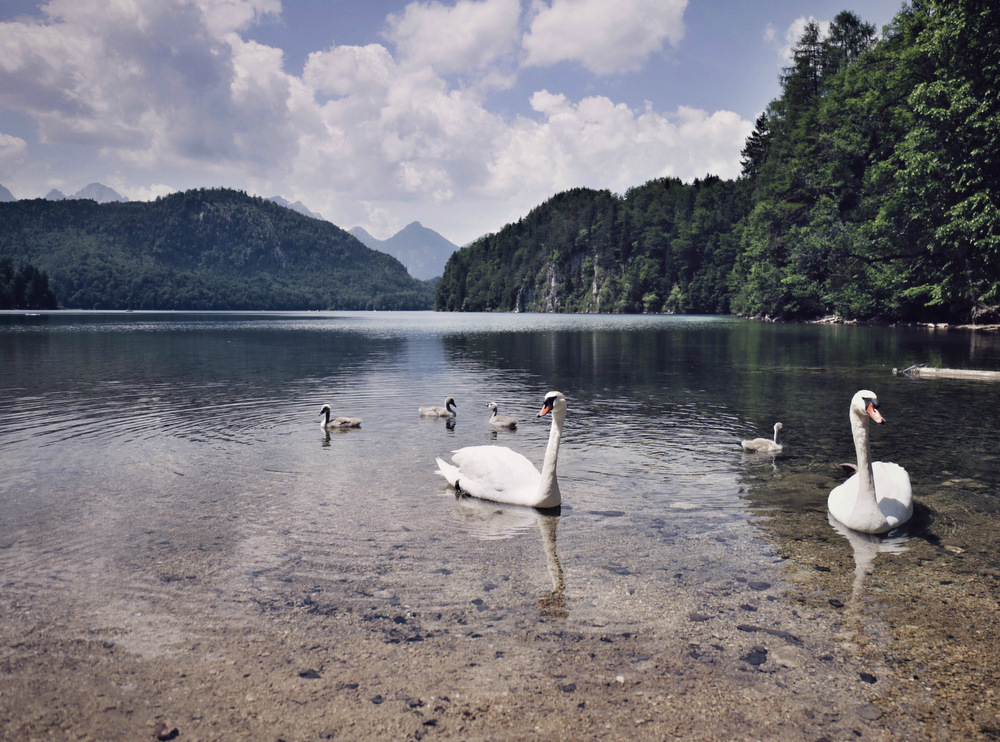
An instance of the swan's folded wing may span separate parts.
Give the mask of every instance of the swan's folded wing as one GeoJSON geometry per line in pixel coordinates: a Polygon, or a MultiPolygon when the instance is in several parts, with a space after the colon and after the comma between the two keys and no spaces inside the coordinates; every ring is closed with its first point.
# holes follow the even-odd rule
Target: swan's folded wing
{"type": "Polygon", "coordinates": [[[912,489],[909,475],[903,467],[897,464],[889,462],[873,462],[873,470],[878,506],[889,524],[893,527],[901,524],[911,517],[913,511],[912,500],[912,489]]]}
{"type": "Polygon", "coordinates": [[[445,478],[451,486],[455,486],[461,474],[458,468],[444,461],[440,458],[436,458],[436,461],[438,468],[435,473],[439,474],[445,478]]]}
{"type": "Polygon", "coordinates": [[[540,481],[540,474],[534,465],[524,456],[508,448],[499,446],[475,446],[456,450],[451,458],[460,470],[458,486],[469,494],[486,499],[498,499],[509,501],[503,494],[527,490],[533,494],[538,488],[540,481]]]}

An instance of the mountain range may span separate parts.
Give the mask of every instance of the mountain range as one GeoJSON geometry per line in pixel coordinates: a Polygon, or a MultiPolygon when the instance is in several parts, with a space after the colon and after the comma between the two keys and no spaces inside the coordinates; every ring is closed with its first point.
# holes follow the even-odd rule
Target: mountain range
{"type": "MultiPolygon", "coordinates": [[[[413,222],[387,240],[378,240],[360,226],[348,231],[363,244],[371,249],[386,253],[398,259],[413,277],[424,281],[440,277],[449,258],[459,247],[433,230],[422,226],[419,222],[413,222]]],[[[91,183],[71,196],[66,195],[57,189],[51,189],[44,199],[50,201],[89,199],[101,204],[112,203],[125,203],[130,201],[110,188],[99,183],[91,183]]],[[[265,199],[310,218],[326,221],[321,215],[310,210],[301,201],[291,202],[278,195],[265,199]]],[[[0,202],[18,201],[8,189],[0,184],[0,202]]]]}
{"type": "Polygon", "coordinates": [[[308,217],[266,199],[229,189],[199,189],[176,193],[148,202],[98,203],[93,199],[30,199],[0,204],[0,259],[46,272],[61,307],[79,309],[219,310],[429,310],[434,294],[428,283],[412,277],[398,259],[368,247],[333,223],[308,217]]]}
{"type": "Polygon", "coordinates": [[[310,211],[300,200],[293,203],[280,196],[271,196],[268,200],[308,217],[326,221],[320,214],[310,211]]]}
{"type": "Polygon", "coordinates": [[[385,240],[378,240],[360,226],[347,230],[366,246],[372,249],[387,253],[398,259],[412,276],[421,280],[430,280],[441,276],[448,260],[459,247],[441,235],[416,221],[411,223],[391,237],[385,240]]]}
{"type": "Polygon", "coordinates": [[[44,198],[51,201],[88,199],[101,204],[108,203],[125,203],[129,200],[119,194],[111,188],[95,182],[89,184],[71,196],[67,196],[59,190],[53,188],[44,198]]]}

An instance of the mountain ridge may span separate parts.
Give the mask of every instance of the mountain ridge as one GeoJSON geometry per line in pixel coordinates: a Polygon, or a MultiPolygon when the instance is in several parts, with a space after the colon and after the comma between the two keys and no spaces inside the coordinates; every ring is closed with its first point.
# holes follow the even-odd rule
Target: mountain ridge
{"type": "Polygon", "coordinates": [[[302,310],[343,309],[429,309],[433,299],[429,285],[410,276],[397,258],[372,250],[334,224],[302,215],[271,201],[229,189],[197,189],[162,197],[155,201],[98,204],[92,200],[50,201],[35,199],[0,204],[0,257],[31,264],[47,272],[61,305],[67,308],[99,309],[302,310]]]}
{"type": "Polygon", "coordinates": [[[300,200],[293,203],[282,197],[275,195],[266,199],[286,208],[290,209],[308,217],[325,221],[328,221],[321,215],[308,209],[300,200]]]}
{"type": "Polygon", "coordinates": [[[391,237],[385,240],[378,240],[359,225],[347,231],[368,247],[388,253],[402,262],[412,276],[425,281],[440,277],[449,258],[459,247],[435,231],[424,226],[418,221],[413,221],[391,237]]]}

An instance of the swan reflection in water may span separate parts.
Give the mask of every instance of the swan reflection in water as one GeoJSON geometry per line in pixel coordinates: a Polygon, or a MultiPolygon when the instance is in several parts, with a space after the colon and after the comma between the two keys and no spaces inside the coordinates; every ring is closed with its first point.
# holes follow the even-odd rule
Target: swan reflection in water
{"type": "Polygon", "coordinates": [[[360,427],[338,427],[329,429],[323,431],[324,435],[320,445],[324,448],[328,448],[331,444],[331,435],[345,435],[360,430],[360,427]]]}
{"type": "Polygon", "coordinates": [[[474,537],[485,540],[498,540],[512,538],[536,529],[540,531],[548,570],[552,583],[552,590],[538,598],[542,616],[546,618],[565,618],[569,615],[566,607],[565,588],[563,570],[556,550],[556,532],[560,515],[560,508],[541,509],[493,502],[456,494],[458,505],[453,514],[463,522],[474,537]]]}
{"type": "Polygon", "coordinates": [[[753,450],[744,448],[741,452],[741,458],[744,463],[754,466],[769,463],[772,471],[777,474],[780,470],[778,462],[778,458],[782,456],[782,450],[753,450]]]}
{"type": "Polygon", "coordinates": [[[910,528],[900,527],[885,535],[865,533],[853,530],[845,526],[828,513],[828,519],[831,526],[852,545],[855,567],[850,603],[853,610],[860,610],[859,601],[865,578],[870,572],[878,554],[883,553],[898,555],[903,553],[909,548],[905,545],[913,535],[910,528]]]}

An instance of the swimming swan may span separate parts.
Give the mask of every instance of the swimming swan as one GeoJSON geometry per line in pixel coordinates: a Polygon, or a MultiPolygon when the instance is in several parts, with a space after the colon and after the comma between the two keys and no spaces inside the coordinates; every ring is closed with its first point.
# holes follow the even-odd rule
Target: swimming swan
{"type": "Polygon", "coordinates": [[[453,408],[457,406],[453,397],[449,396],[445,401],[445,406],[430,406],[417,408],[420,416],[425,417],[454,418],[456,414],[453,408]]]}
{"type": "Polygon", "coordinates": [[[781,422],[777,422],[774,426],[774,436],[773,440],[765,438],[758,438],[741,441],[742,448],[747,451],[760,452],[771,452],[776,453],[782,451],[783,447],[779,439],[779,434],[783,427],[781,422]]]}
{"type": "Polygon", "coordinates": [[[567,407],[565,396],[559,391],[548,392],[538,418],[552,412],[552,422],[541,473],[526,457],[508,448],[499,446],[480,446],[466,447],[453,452],[452,465],[437,457],[438,474],[444,476],[453,488],[470,496],[503,503],[541,508],[551,508],[560,505],[561,497],[556,475],[558,453],[567,407]]]}
{"type": "Polygon", "coordinates": [[[340,417],[330,420],[331,409],[328,404],[324,404],[321,409],[320,414],[321,416],[325,414],[326,419],[321,424],[322,429],[329,431],[341,428],[349,428],[360,427],[362,420],[357,418],[352,418],[340,417]]]}
{"type": "Polygon", "coordinates": [[[486,405],[492,410],[492,415],[489,420],[490,425],[496,428],[502,428],[511,429],[515,428],[517,424],[517,420],[512,417],[498,414],[498,407],[495,402],[491,402],[486,405]]]}
{"type": "Polygon", "coordinates": [[[907,471],[895,463],[871,462],[869,436],[869,417],[880,425],[886,422],[880,412],[878,399],[874,392],[862,389],[853,396],[850,409],[850,418],[857,455],[857,472],[846,481],[831,491],[828,500],[829,513],[842,524],[856,531],[873,534],[885,533],[905,522],[911,517],[913,509],[911,485],[907,471]]]}

